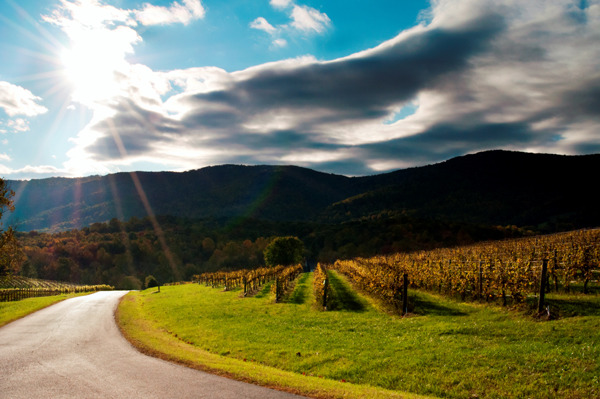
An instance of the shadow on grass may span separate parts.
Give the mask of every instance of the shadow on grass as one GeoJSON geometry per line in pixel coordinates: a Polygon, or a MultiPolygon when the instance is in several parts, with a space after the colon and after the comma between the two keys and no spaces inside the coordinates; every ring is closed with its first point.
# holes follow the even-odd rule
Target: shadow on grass
{"type": "Polygon", "coordinates": [[[409,290],[409,312],[413,308],[412,312],[419,315],[449,316],[467,316],[468,314],[455,307],[448,306],[444,304],[440,303],[440,301],[420,293],[411,293],[409,290]]]}
{"type": "MultiPolygon", "coordinates": [[[[546,305],[550,307],[550,311],[557,317],[561,318],[565,317],[586,316],[600,316],[600,296],[596,295],[567,295],[550,296],[546,298],[546,305]]],[[[537,298],[531,298],[528,302],[529,307],[532,309],[537,309],[537,298]]]]}
{"type": "Polygon", "coordinates": [[[309,274],[304,272],[298,280],[294,289],[289,298],[284,299],[284,303],[300,304],[298,305],[303,304],[307,301],[309,293],[309,288],[307,284],[307,281],[309,274]]]}
{"type": "Polygon", "coordinates": [[[328,275],[330,286],[331,305],[327,305],[333,310],[337,310],[357,312],[362,312],[366,310],[366,304],[351,287],[347,284],[335,273],[328,272],[328,275]]]}

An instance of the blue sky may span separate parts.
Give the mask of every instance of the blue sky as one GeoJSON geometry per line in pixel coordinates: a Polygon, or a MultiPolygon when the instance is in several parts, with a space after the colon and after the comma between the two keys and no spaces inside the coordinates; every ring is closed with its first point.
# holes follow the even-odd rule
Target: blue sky
{"type": "Polygon", "coordinates": [[[216,164],[293,164],[345,175],[365,175],[442,161],[454,156],[490,149],[501,149],[568,154],[598,153],[600,147],[600,0],[579,1],[557,0],[489,0],[381,1],[203,0],[152,1],[114,0],[3,0],[0,11],[0,178],[15,179],[87,175],[138,170],[188,170],[216,164]]]}

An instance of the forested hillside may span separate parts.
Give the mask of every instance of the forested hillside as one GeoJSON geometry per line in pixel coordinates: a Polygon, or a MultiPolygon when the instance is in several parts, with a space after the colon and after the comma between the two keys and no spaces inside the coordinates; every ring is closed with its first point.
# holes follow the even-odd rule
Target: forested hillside
{"type": "Polygon", "coordinates": [[[209,221],[158,217],[153,224],[149,218],[133,218],[124,224],[115,219],[107,223],[96,223],[82,229],[56,233],[31,232],[18,234],[18,239],[25,256],[11,273],[29,277],[65,281],[82,284],[107,284],[122,288],[139,288],[147,275],[153,275],[162,283],[191,279],[194,274],[224,269],[254,268],[265,265],[263,254],[265,248],[275,236],[296,235],[304,242],[306,249],[305,257],[310,263],[318,261],[329,262],[339,259],[470,243],[483,239],[498,239],[520,235],[521,231],[496,227],[485,227],[402,218],[398,219],[371,220],[333,225],[320,225],[312,223],[280,223],[252,220],[220,227],[209,221]]]}
{"type": "Polygon", "coordinates": [[[600,225],[600,211],[590,190],[590,174],[600,169],[600,155],[566,156],[498,151],[489,151],[456,158],[442,163],[372,176],[350,177],[322,173],[293,166],[217,166],[181,173],[166,172],[126,173],[74,179],[57,178],[27,181],[8,181],[9,186],[16,192],[14,213],[5,215],[5,225],[13,225],[20,231],[61,231],[88,226],[96,222],[106,222],[114,218],[125,221],[133,217],[144,217],[150,214],[188,218],[218,220],[226,224],[236,220],[253,219],[282,222],[314,222],[337,223],[384,215],[412,215],[420,218],[437,219],[485,225],[512,225],[548,232],[600,225]]]}

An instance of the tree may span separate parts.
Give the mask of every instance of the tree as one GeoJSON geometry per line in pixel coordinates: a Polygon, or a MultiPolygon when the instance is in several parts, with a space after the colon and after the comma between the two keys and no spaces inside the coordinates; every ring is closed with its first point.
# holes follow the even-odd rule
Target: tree
{"type": "MultiPolygon", "coordinates": [[[[13,229],[11,228],[5,231],[2,229],[2,225],[0,222],[0,275],[17,272],[24,258],[23,254],[17,242],[13,229]]],[[[6,186],[6,182],[0,178],[0,220],[5,210],[13,211],[14,207],[12,197],[16,194],[6,186]]]]}
{"type": "Polygon", "coordinates": [[[5,208],[10,211],[14,211],[14,206],[12,198],[15,194],[12,190],[8,188],[5,181],[0,177],[0,220],[4,212],[5,208]]]}
{"type": "Polygon", "coordinates": [[[145,287],[148,288],[157,287],[158,285],[158,283],[155,277],[151,275],[148,275],[145,279],[145,287]]]}
{"type": "Polygon", "coordinates": [[[279,265],[286,266],[301,263],[304,257],[304,245],[302,241],[296,237],[289,236],[285,237],[277,237],[265,248],[264,255],[265,262],[267,266],[272,267],[279,265]]]}
{"type": "Polygon", "coordinates": [[[11,274],[18,274],[22,265],[26,258],[19,245],[15,236],[13,228],[10,228],[6,231],[0,231],[0,275],[11,274]]]}

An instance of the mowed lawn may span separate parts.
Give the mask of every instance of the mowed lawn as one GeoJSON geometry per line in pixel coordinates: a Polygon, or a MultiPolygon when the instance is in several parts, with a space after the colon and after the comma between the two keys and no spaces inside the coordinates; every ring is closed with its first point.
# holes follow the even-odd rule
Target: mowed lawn
{"type": "Polygon", "coordinates": [[[129,306],[136,306],[134,316],[149,321],[158,334],[168,334],[198,349],[251,364],[263,364],[298,374],[351,384],[368,385],[398,391],[448,398],[585,398],[600,397],[600,296],[551,297],[553,305],[568,309],[559,320],[539,321],[524,313],[486,305],[461,303],[425,293],[409,292],[414,305],[414,314],[403,318],[378,310],[372,301],[354,293],[343,277],[334,275],[332,279],[341,310],[325,312],[316,308],[312,291],[312,273],[300,276],[294,291],[284,303],[275,303],[267,287],[256,296],[243,298],[240,291],[224,292],[222,288],[212,288],[194,284],[163,287],[130,294],[129,306]]]}

